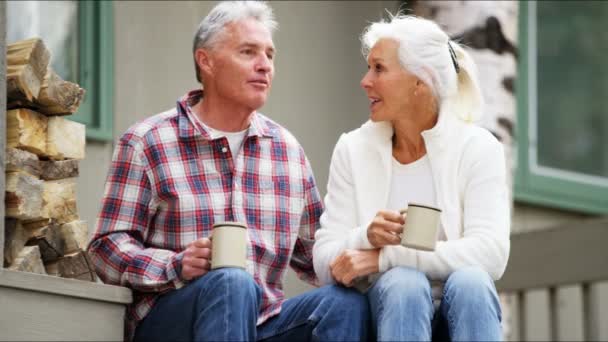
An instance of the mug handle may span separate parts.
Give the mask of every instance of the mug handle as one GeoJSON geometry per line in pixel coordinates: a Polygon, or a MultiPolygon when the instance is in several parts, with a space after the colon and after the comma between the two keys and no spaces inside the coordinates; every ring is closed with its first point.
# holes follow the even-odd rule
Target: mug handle
{"type": "MultiPolygon", "coordinates": [[[[401,216],[407,216],[407,212],[408,208],[406,207],[407,208],[400,209],[399,212],[401,216]]],[[[399,238],[403,238],[403,233],[402,233],[398,235],[401,237],[399,238]]]]}

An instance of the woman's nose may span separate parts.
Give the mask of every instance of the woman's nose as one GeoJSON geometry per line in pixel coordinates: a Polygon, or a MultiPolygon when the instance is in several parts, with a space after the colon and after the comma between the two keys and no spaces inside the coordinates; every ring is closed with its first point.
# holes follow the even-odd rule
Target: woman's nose
{"type": "Polygon", "coordinates": [[[372,88],[371,87],[371,81],[369,75],[369,73],[366,73],[362,79],[360,83],[360,86],[364,89],[372,88]]]}

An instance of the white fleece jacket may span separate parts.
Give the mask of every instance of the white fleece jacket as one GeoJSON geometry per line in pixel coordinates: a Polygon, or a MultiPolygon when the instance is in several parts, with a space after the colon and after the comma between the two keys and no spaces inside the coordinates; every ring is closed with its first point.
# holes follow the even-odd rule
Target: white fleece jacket
{"type": "MultiPolygon", "coordinates": [[[[501,277],[506,267],[510,245],[510,208],[506,178],[506,169],[502,145],[485,129],[459,120],[451,115],[441,113],[435,127],[422,133],[432,170],[438,206],[442,209],[441,220],[448,241],[438,241],[434,252],[429,252],[398,246],[386,246],[380,252],[379,265],[381,273],[395,266],[406,266],[418,269],[426,274],[430,279],[443,281],[455,270],[468,266],[479,266],[496,281],[501,277]]],[[[314,268],[322,284],[335,283],[328,266],[345,249],[373,249],[367,237],[367,227],[379,210],[386,209],[391,181],[392,138],[393,130],[390,123],[368,121],[358,129],[342,135],[336,145],[332,157],[325,204],[326,208],[321,218],[321,228],[316,233],[316,241],[313,251],[314,268]]]]}

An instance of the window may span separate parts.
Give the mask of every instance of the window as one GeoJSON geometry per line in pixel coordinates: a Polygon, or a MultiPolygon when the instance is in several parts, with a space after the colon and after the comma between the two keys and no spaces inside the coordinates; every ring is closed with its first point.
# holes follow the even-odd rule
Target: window
{"type": "Polygon", "coordinates": [[[113,30],[112,1],[7,1],[7,43],[36,36],[41,37],[51,52],[51,65],[62,78],[77,83],[87,91],[77,112],[69,118],[87,125],[87,137],[91,139],[112,140],[113,90],[113,30]]]}
{"type": "Polygon", "coordinates": [[[605,65],[605,53],[608,49],[608,34],[603,25],[608,12],[608,2],[580,1],[522,1],[520,5],[520,60],[517,93],[518,99],[517,165],[515,188],[515,196],[517,200],[591,213],[608,213],[608,95],[608,69],[605,65]]]}

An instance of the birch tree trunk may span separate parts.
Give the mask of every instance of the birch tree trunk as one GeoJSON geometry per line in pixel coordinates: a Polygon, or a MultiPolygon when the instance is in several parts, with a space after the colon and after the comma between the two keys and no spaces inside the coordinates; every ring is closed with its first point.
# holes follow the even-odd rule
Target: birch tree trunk
{"type": "Polygon", "coordinates": [[[514,89],[516,73],[518,10],[518,3],[514,1],[414,1],[413,6],[415,14],[435,21],[449,34],[452,39],[464,45],[475,61],[479,70],[480,85],[485,102],[484,115],[481,125],[488,129],[504,144],[508,167],[510,172],[509,183],[511,189],[514,164],[512,146],[516,115],[516,103],[514,89]]]}
{"type": "MultiPolygon", "coordinates": [[[[514,91],[517,60],[518,2],[514,1],[453,1],[417,1],[409,2],[414,14],[431,19],[440,25],[453,40],[463,44],[476,63],[479,71],[480,85],[485,102],[484,117],[480,124],[494,134],[504,145],[508,174],[509,191],[512,200],[513,178],[515,163],[513,150],[516,115],[516,101],[514,91]]],[[[518,325],[516,319],[516,296],[501,294],[503,336],[505,340],[519,340],[518,325]]]]}

